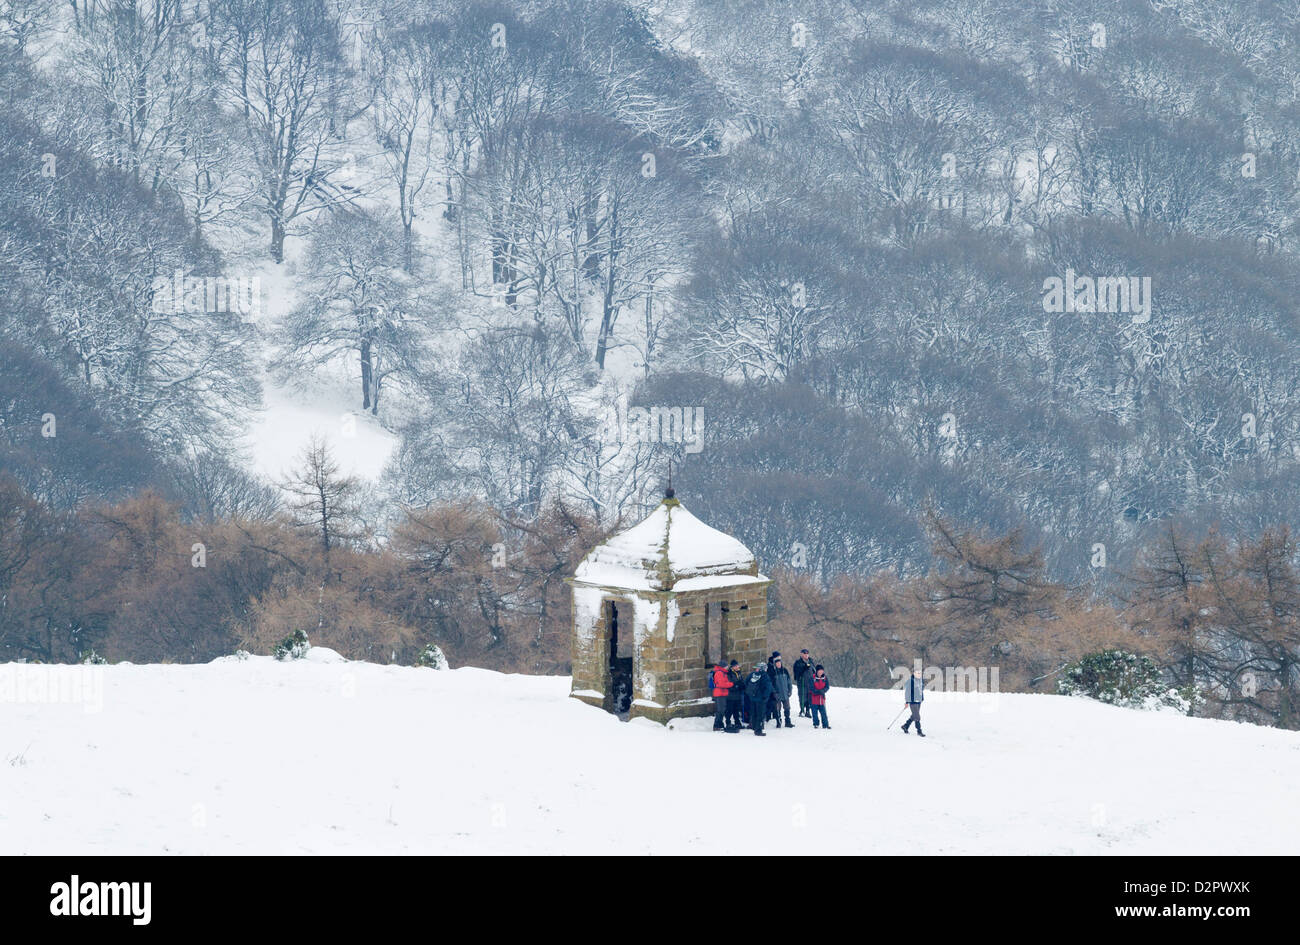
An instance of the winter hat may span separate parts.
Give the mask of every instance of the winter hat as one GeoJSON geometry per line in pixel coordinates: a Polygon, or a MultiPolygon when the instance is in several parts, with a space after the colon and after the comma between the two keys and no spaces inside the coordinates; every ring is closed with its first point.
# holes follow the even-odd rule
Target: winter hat
{"type": "Polygon", "coordinates": [[[820,671],[824,670],[824,666],[822,664],[818,664],[815,666],[815,670],[820,671]]]}
{"type": "Polygon", "coordinates": [[[728,665],[732,667],[740,665],[738,661],[734,659],[732,659],[728,665]]]}
{"type": "Polygon", "coordinates": [[[802,656],[803,655],[809,655],[809,650],[805,649],[800,650],[802,656]]]}
{"type": "Polygon", "coordinates": [[[771,655],[770,659],[774,660],[781,657],[780,651],[773,651],[771,655]]]}
{"type": "Polygon", "coordinates": [[[766,668],[766,664],[761,660],[756,663],[754,669],[757,670],[763,670],[766,668]]]}

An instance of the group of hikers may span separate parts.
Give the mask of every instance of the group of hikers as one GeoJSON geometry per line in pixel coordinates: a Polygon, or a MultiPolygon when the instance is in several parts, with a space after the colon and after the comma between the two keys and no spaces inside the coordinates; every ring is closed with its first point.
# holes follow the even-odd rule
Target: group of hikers
{"type": "MultiPolygon", "coordinates": [[[[719,660],[708,676],[715,705],[713,730],[737,734],[745,727],[751,728],[756,736],[765,736],[765,723],[772,720],[779,729],[784,715],[784,728],[795,728],[791,720],[790,703],[792,692],[797,692],[799,703],[798,717],[811,717],[815,729],[830,729],[826,708],[826,699],[830,684],[823,665],[814,663],[807,649],[803,649],[794,665],[793,680],[789,670],[784,667],[780,651],[774,651],[765,662],[758,662],[749,674],[743,674],[738,661],[733,659],[727,664],[719,660]]],[[[905,734],[914,723],[917,735],[922,737],[920,709],[924,694],[924,682],[918,669],[907,681],[904,688],[905,707],[912,711],[902,730],[905,734]]]]}
{"type": "Polygon", "coordinates": [[[774,651],[766,662],[757,662],[751,673],[743,674],[737,660],[732,659],[728,665],[719,660],[710,675],[711,689],[715,704],[714,731],[737,733],[744,727],[751,727],[756,735],[763,736],[765,723],[770,720],[780,729],[783,712],[785,728],[795,727],[791,720],[790,703],[792,692],[797,692],[799,701],[798,717],[811,717],[814,728],[830,729],[826,708],[826,694],[830,686],[824,667],[813,663],[808,650],[803,649],[794,667],[793,680],[778,651],[774,651]]]}

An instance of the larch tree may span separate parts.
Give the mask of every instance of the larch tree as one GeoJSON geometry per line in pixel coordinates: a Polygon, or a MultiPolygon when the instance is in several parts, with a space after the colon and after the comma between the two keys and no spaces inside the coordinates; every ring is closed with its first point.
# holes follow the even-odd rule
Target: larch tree
{"type": "Polygon", "coordinates": [[[344,475],[327,444],[314,435],[300,457],[299,466],[280,484],[290,495],[287,505],[295,525],[312,532],[319,541],[323,567],[323,581],[328,584],[331,579],[331,552],[360,538],[363,534],[360,519],[360,483],[355,477],[344,475]]]}

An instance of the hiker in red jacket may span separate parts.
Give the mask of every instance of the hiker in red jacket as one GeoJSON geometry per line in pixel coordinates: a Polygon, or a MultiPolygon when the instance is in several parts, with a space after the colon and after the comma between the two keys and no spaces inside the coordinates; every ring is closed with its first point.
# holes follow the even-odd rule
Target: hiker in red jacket
{"type": "Polygon", "coordinates": [[[725,729],[724,718],[726,713],[727,699],[729,691],[733,686],[733,682],[729,679],[727,669],[720,659],[715,666],[712,673],[712,694],[715,704],[714,731],[721,731],[725,729]]]}
{"type": "Polygon", "coordinates": [[[810,697],[810,707],[812,714],[814,729],[821,727],[829,731],[830,727],[825,708],[827,691],[830,687],[828,678],[822,665],[818,664],[813,672],[809,685],[810,697]]]}

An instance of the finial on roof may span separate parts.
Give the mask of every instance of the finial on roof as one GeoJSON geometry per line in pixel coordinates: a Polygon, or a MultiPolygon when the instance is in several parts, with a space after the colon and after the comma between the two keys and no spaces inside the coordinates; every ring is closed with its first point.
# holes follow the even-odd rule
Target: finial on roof
{"type": "Polygon", "coordinates": [[[668,484],[664,494],[664,498],[665,502],[670,502],[676,505],[675,495],[675,491],[672,485],[672,459],[668,460],[668,484]]]}

